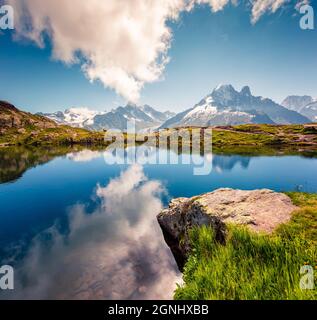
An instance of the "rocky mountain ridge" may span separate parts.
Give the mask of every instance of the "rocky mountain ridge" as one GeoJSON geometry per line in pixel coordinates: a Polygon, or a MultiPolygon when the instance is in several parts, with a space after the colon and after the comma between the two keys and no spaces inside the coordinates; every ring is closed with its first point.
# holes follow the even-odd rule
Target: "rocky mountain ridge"
{"type": "Polygon", "coordinates": [[[291,110],[293,110],[305,116],[314,122],[317,122],[317,98],[314,99],[313,97],[305,95],[304,96],[300,96],[292,95],[294,96],[289,96],[283,100],[284,101],[280,104],[287,108],[291,110]]]}
{"type": "Polygon", "coordinates": [[[243,87],[240,92],[235,90],[233,86],[229,85],[220,85],[213,90],[211,94],[208,95],[192,108],[178,114],[174,117],[168,120],[161,126],[162,128],[186,126],[212,126],[227,125],[250,124],[301,124],[311,122],[308,118],[295,111],[286,108],[276,103],[272,100],[267,98],[253,96],[248,86],[243,87]]]}

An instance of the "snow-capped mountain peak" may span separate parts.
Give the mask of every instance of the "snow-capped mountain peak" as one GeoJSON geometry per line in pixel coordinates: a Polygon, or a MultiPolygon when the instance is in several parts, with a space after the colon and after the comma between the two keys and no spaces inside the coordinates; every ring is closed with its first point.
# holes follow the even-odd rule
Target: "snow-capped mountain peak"
{"type": "Polygon", "coordinates": [[[233,87],[232,85],[228,84],[220,84],[222,85],[218,85],[213,91],[211,95],[212,98],[216,101],[220,103],[225,104],[229,101],[231,101],[235,99],[238,93],[233,87]]]}
{"type": "Polygon", "coordinates": [[[93,122],[93,118],[98,114],[102,114],[102,112],[95,111],[90,109],[86,107],[81,107],[79,108],[73,107],[64,111],[64,121],[67,123],[74,125],[78,125],[79,127],[83,127],[85,123],[86,124],[90,124],[93,122]]]}
{"type": "Polygon", "coordinates": [[[60,124],[64,124],[76,127],[80,127],[92,130],[116,129],[125,130],[127,127],[127,122],[132,120],[135,121],[137,130],[146,129],[157,127],[174,115],[173,113],[167,112],[160,112],[147,105],[139,106],[129,103],[124,107],[120,106],[108,112],[103,112],[95,111],[85,107],[79,108],[69,108],[63,112],[59,111],[54,113],[42,114],[60,124]]]}
{"type": "Polygon", "coordinates": [[[188,112],[184,118],[185,119],[192,119],[196,118],[207,117],[210,115],[216,114],[218,110],[217,111],[217,107],[213,105],[213,103],[214,101],[212,96],[208,96],[204,99],[197,105],[191,110],[188,112]]]}
{"type": "Polygon", "coordinates": [[[231,125],[247,123],[279,123],[283,124],[300,123],[310,122],[307,118],[294,111],[291,111],[276,103],[270,99],[253,96],[248,86],[243,87],[239,93],[231,84],[222,84],[217,86],[214,90],[196,105],[192,108],[175,116],[163,124],[162,127],[193,126],[231,125]]]}
{"type": "Polygon", "coordinates": [[[93,110],[92,110],[86,107],[72,107],[68,109],[66,109],[63,113],[62,111],[58,111],[54,113],[43,113],[45,114],[39,113],[51,119],[57,123],[60,124],[68,125],[76,127],[85,127],[85,125],[90,124],[95,116],[103,113],[93,110]]]}

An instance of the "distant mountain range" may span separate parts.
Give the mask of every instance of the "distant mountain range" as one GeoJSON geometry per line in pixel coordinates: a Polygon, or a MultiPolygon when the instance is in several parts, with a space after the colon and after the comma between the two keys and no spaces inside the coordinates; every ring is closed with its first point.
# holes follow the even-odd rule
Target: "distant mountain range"
{"type": "Polygon", "coordinates": [[[96,115],[100,114],[99,112],[91,110],[87,108],[71,108],[64,111],[65,112],[59,111],[52,113],[38,113],[38,115],[47,116],[45,117],[49,118],[59,124],[69,125],[71,126],[78,127],[82,127],[82,128],[93,123],[93,119],[96,115]]]}
{"type": "Polygon", "coordinates": [[[268,124],[300,124],[310,122],[308,118],[295,111],[286,108],[269,99],[261,97],[257,97],[252,95],[249,87],[245,86],[240,92],[235,90],[232,85],[220,85],[192,108],[178,114],[165,122],[160,128],[166,128],[184,126],[206,126],[227,125],[248,124],[246,123],[257,124],[265,123],[268,124]]]}
{"type": "Polygon", "coordinates": [[[106,129],[116,129],[125,130],[127,127],[127,120],[135,121],[137,131],[138,130],[153,129],[157,128],[167,120],[175,115],[175,113],[169,112],[160,112],[147,105],[139,106],[133,104],[129,104],[124,107],[119,107],[109,112],[99,112],[90,110],[87,108],[73,108],[63,111],[58,111],[54,113],[40,113],[38,114],[53,120],[58,123],[87,129],[95,131],[100,131],[106,129]]]}
{"type": "Polygon", "coordinates": [[[307,117],[312,121],[315,122],[317,121],[317,99],[314,99],[310,96],[304,95],[306,96],[298,96],[294,95],[292,96],[288,96],[281,104],[285,107],[291,110],[298,112],[307,117]]]}
{"type": "Polygon", "coordinates": [[[60,124],[64,124],[96,131],[100,131],[106,129],[115,129],[126,130],[128,120],[135,120],[137,130],[151,130],[159,128],[166,128],[186,126],[208,126],[227,125],[250,124],[302,124],[317,121],[317,102],[308,96],[291,96],[285,99],[281,105],[270,99],[259,96],[253,96],[248,86],[243,87],[241,91],[237,91],[231,84],[226,85],[218,85],[213,91],[192,108],[177,114],[170,112],[161,112],[156,110],[148,105],[140,106],[133,104],[129,104],[124,107],[121,106],[109,112],[101,112],[93,111],[87,108],[72,108],[65,111],[60,111],[53,113],[40,113],[40,115],[45,116],[60,124]]]}

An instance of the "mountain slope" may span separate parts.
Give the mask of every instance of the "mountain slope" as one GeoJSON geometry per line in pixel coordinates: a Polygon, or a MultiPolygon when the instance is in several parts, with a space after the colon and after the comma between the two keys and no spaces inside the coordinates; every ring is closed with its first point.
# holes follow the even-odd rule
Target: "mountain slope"
{"type": "Polygon", "coordinates": [[[294,110],[309,118],[312,121],[316,122],[317,120],[317,100],[315,100],[310,96],[288,96],[282,103],[282,105],[289,109],[294,110]]]}
{"type": "Polygon", "coordinates": [[[260,97],[256,97],[251,94],[250,88],[246,86],[239,92],[234,89],[232,85],[221,85],[214,89],[211,94],[207,96],[191,109],[178,114],[163,124],[161,128],[183,126],[204,126],[227,125],[233,125],[250,123],[257,124],[265,123],[270,124],[301,124],[309,122],[309,119],[294,111],[289,110],[283,106],[279,105],[271,100],[260,97]]]}
{"type": "Polygon", "coordinates": [[[175,115],[175,113],[169,111],[163,112],[158,111],[148,105],[146,105],[139,107],[139,108],[154,121],[163,122],[175,115]]]}
{"type": "Polygon", "coordinates": [[[11,104],[5,101],[0,101],[0,133],[3,134],[10,130],[17,130],[22,132],[26,128],[30,127],[43,128],[41,129],[48,128],[55,128],[59,126],[53,121],[47,118],[40,115],[33,115],[33,114],[21,111],[11,104]]]}
{"type": "Polygon", "coordinates": [[[60,145],[65,144],[69,145],[78,144],[104,144],[104,137],[102,133],[93,133],[87,130],[80,128],[76,128],[64,125],[59,125],[52,120],[40,115],[34,115],[30,113],[21,111],[10,103],[4,101],[0,101],[0,147],[11,145],[45,145],[56,144],[60,145]]]}
{"type": "Polygon", "coordinates": [[[41,114],[51,119],[60,124],[66,124],[75,127],[83,128],[94,131],[101,131],[107,129],[115,129],[126,130],[128,120],[135,121],[136,129],[139,130],[157,127],[174,115],[172,112],[160,112],[147,105],[141,106],[137,106],[129,103],[126,107],[119,107],[109,112],[99,112],[90,110],[86,108],[73,108],[66,110],[63,112],[59,111],[51,114],[41,114]]]}
{"type": "Polygon", "coordinates": [[[38,115],[41,115],[46,117],[54,121],[59,124],[69,125],[75,127],[79,127],[83,128],[86,125],[91,125],[93,122],[93,118],[97,115],[102,114],[102,113],[86,108],[71,108],[64,111],[65,112],[59,111],[52,113],[38,113],[38,115]]]}
{"type": "Polygon", "coordinates": [[[315,101],[305,106],[301,109],[301,113],[306,116],[314,122],[317,122],[317,101],[315,101]]]}
{"type": "Polygon", "coordinates": [[[93,124],[87,127],[92,130],[114,129],[127,130],[127,121],[135,121],[137,131],[138,130],[156,126],[160,124],[160,122],[152,117],[148,114],[144,112],[141,108],[134,105],[128,105],[125,107],[119,107],[115,109],[110,112],[100,115],[95,116],[93,120],[93,124]]]}
{"type": "Polygon", "coordinates": [[[304,95],[306,96],[301,96],[291,95],[284,99],[281,105],[287,108],[287,109],[295,111],[300,112],[301,109],[307,105],[313,102],[313,98],[310,96],[304,95]]]}

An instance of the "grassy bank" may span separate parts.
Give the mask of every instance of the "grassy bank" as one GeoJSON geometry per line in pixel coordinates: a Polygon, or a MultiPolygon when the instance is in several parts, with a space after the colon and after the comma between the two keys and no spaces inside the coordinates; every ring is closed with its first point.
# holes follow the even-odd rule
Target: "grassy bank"
{"type": "MultiPolygon", "coordinates": [[[[218,127],[212,129],[212,135],[206,134],[205,138],[211,140],[214,147],[219,148],[235,147],[239,146],[252,147],[275,147],[288,148],[292,147],[309,148],[312,150],[317,150],[317,126],[291,125],[242,125],[238,126],[218,127]]],[[[79,128],[73,128],[66,126],[57,126],[53,128],[40,128],[33,125],[29,125],[21,129],[10,128],[4,134],[0,134],[0,146],[11,145],[43,145],[82,144],[104,144],[104,132],[91,132],[87,130],[79,128]]],[[[200,128],[182,128],[176,129],[179,135],[191,133],[193,138],[188,141],[177,139],[177,135],[170,139],[168,138],[171,134],[171,130],[164,130],[160,131],[160,138],[163,142],[169,140],[168,144],[172,147],[178,146],[181,142],[183,146],[190,145],[199,149],[201,144],[200,135],[200,128]]],[[[158,132],[148,134],[140,135],[139,139],[141,143],[151,137],[156,136],[152,140],[154,145],[158,145],[158,132]]],[[[111,132],[108,132],[108,137],[111,138],[111,132]]],[[[129,138],[134,140],[134,135],[129,138]]],[[[128,138],[126,134],[124,138],[128,138]]]]}
{"type": "MultiPolygon", "coordinates": [[[[216,127],[212,128],[212,135],[207,130],[205,133],[205,139],[212,139],[212,144],[217,147],[226,146],[290,146],[294,145],[299,146],[314,146],[317,148],[317,125],[277,125],[255,124],[251,125],[243,125],[216,127]]],[[[176,129],[179,135],[184,135],[186,138],[186,134],[191,133],[193,137],[190,142],[191,145],[199,146],[200,142],[199,140],[201,128],[193,127],[181,128],[176,129]]],[[[176,140],[174,134],[174,137],[170,144],[188,144],[188,137],[185,142],[180,139],[176,140]]],[[[170,135],[170,130],[164,130],[160,132],[160,136],[164,141],[164,137],[170,135]]]]}
{"type": "Polygon", "coordinates": [[[218,128],[213,131],[213,141],[214,145],[218,146],[224,143],[232,145],[255,145],[259,146],[276,145],[293,145],[304,146],[309,144],[313,145],[317,144],[317,127],[313,126],[295,125],[241,125],[237,126],[224,128],[218,128]]]}
{"type": "Polygon", "coordinates": [[[53,128],[40,128],[33,126],[29,126],[22,129],[16,129],[14,128],[7,130],[5,134],[0,135],[0,145],[5,146],[12,146],[16,145],[21,146],[34,146],[57,145],[87,144],[101,145],[104,144],[104,134],[101,132],[91,132],[87,130],[79,128],[74,128],[66,126],[60,126],[53,128]]]}
{"type": "Polygon", "coordinates": [[[175,291],[175,299],[276,299],[280,300],[289,299],[317,299],[317,289],[311,290],[301,290],[300,285],[301,274],[299,269],[306,264],[311,265],[315,270],[316,275],[317,255],[317,194],[289,193],[294,202],[300,209],[293,214],[292,220],[288,223],[279,227],[273,235],[257,234],[242,227],[230,226],[227,243],[224,247],[215,241],[213,231],[207,227],[192,230],[191,236],[193,251],[185,267],[183,276],[184,284],[175,291]]]}

